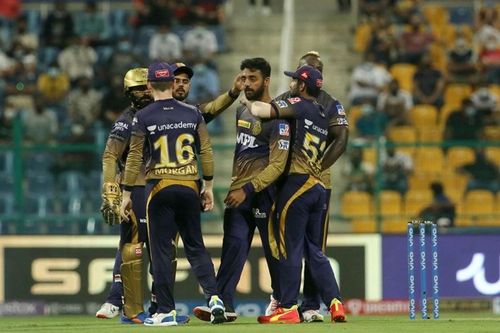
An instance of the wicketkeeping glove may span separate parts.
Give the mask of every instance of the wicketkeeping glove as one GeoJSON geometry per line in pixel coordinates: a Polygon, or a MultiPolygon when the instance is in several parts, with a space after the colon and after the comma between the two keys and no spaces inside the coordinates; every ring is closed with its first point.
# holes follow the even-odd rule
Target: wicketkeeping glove
{"type": "Polygon", "coordinates": [[[121,191],[119,185],[115,183],[108,182],[103,184],[102,193],[102,198],[103,202],[100,210],[102,214],[104,220],[108,225],[120,224],[121,219],[120,217],[121,191]]]}

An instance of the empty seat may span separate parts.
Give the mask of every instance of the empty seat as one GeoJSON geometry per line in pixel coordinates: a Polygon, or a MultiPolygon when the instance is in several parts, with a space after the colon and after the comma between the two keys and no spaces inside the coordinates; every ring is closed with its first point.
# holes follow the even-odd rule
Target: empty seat
{"type": "Polygon", "coordinates": [[[34,215],[40,218],[47,218],[51,216],[55,213],[55,202],[52,196],[41,194],[27,194],[25,202],[25,209],[28,214],[34,215]]]}
{"type": "Polygon", "coordinates": [[[468,147],[450,147],[446,154],[446,168],[451,171],[455,171],[459,167],[474,162],[475,158],[475,153],[473,149],[468,147]]]}
{"type": "Polygon", "coordinates": [[[350,191],[344,193],[342,197],[341,208],[341,214],[345,217],[351,220],[353,232],[373,232],[376,230],[374,221],[373,220],[373,207],[371,195],[366,192],[350,191]]]}
{"type": "Polygon", "coordinates": [[[426,4],[423,8],[423,13],[425,17],[431,26],[436,27],[441,27],[445,26],[448,22],[449,18],[447,9],[441,5],[435,4],[426,4]]]}
{"type": "MultiPolygon", "coordinates": [[[[417,131],[414,127],[410,126],[398,126],[389,128],[388,133],[388,138],[396,143],[407,144],[415,144],[417,141],[417,131]]],[[[415,150],[415,146],[405,146],[403,147],[397,147],[397,150],[405,152],[412,156],[415,150]]]]}
{"type": "Polygon", "coordinates": [[[412,64],[402,63],[395,63],[390,68],[390,73],[393,77],[393,78],[397,80],[399,84],[401,89],[411,92],[413,91],[413,78],[416,71],[416,66],[412,64]]]}
{"type": "Polygon", "coordinates": [[[490,160],[495,162],[498,165],[500,165],[500,147],[486,147],[485,150],[486,157],[490,160]]]}
{"type": "Polygon", "coordinates": [[[421,171],[417,168],[416,168],[414,173],[409,177],[409,190],[412,191],[422,191],[429,190],[429,187],[432,181],[436,180],[437,178],[435,175],[427,173],[419,172],[421,171]]]}
{"type": "Polygon", "coordinates": [[[365,24],[361,24],[356,27],[356,29],[354,37],[354,44],[353,46],[355,51],[360,53],[365,52],[366,49],[370,41],[372,34],[372,30],[370,25],[366,23],[365,24]]]}
{"type": "Polygon", "coordinates": [[[52,174],[45,172],[41,172],[39,173],[35,173],[27,174],[28,187],[27,188],[28,193],[50,195],[54,194],[55,188],[55,182],[54,177],[52,174]]]}
{"type": "Polygon", "coordinates": [[[468,175],[460,173],[448,171],[443,173],[440,178],[440,181],[443,183],[446,195],[456,204],[458,205],[462,202],[465,191],[468,181],[468,175]]]}
{"type": "Polygon", "coordinates": [[[67,193],[72,195],[76,195],[78,194],[83,195],[86,189],[87,180],[85,175],[78,171],[67,171],[60,174],[58,178],[58,190],[62,193],[67,193]]]}
{"type": "Polygon", "coordinates": [[[460,107],[462,105],[462,101],[466,98],[470,97],[472,93],[472,88],[470,85],[466,84],[453,83],[447,85],[444,92],[444,103],[447,104],[452,105],[456,107],[460,107]]]}
{"type": "Polygon", "coordinates": [[[354,128],[357,121],[360,117],[362,114],[362,110],[361,106],[354,106],[350,107],[347,115],[348,117],[349,124],[351,124],[354,128]]]}
{"type": "Polygon", "coordinates": [[[437,120],[438,112],[436,107],[432,105],[422,104],[414,106],[410,113],[410,117],[414,126],[418,129],[429,126],[433,126],[437,124],[437,120]]]}
{"type": "Polygon", "coordinates": [[[431,126],[431,125],[427,127],[422,127],[418,129],[418,139],[420,142],[427,143],[432,143],[441,142],[443,138],[443,129],[438,126],[431,126]]]}
{"type": "Polygon", "coordinates": [[[465,196],[463,203],[463,210],[467,218],[471,219],[473,224],[478,225],[488,226],[495,225],[500,225],[500,222],[494,217],[495,209],[495,199],[494,195],[491,191],[483,190],[473,190],[468,192],[465,196]]]}
{"type": "Polygon", "coordinates": [[[432,202],[433,198],[432,192],[428,190],[415,190],[411,191],[408,191],[405,196],[404,201],[404,213],[407,219],[418,217],[419,213],[432,202]]]}
{"type": "Polygon", "coordinates": [[[427,147],[425,148],[418,148],[415,155],[415,170],[419,170],[417,172],[430,174],[435,176],[439,176],[442,174],[444,167],[444,157],[443,153],[441,149],[436,147],[427,147]]]}
{"type": "Polygon", "coordinates": [[[490,125],[484,127],[484,138],[487,140],[496,141],[500,141],[500,126],[490,125]]]}

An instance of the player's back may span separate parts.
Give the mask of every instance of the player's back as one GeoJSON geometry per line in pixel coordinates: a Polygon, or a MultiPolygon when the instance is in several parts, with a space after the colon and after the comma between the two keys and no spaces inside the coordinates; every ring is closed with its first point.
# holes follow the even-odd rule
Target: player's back
{"type": "Polygon", "coordinates": [[[198,128],[205,125],[202,118],[201,114],[197,108],[173,99],[158,100],[141,110],[137,115],[138,126],[144,133],[146,137],[146,146],[144,159],[146,160],[146,179],[159,178],[186,179],[185,180],[198,179],[198,170],[196,154],[200,149],[200,141],[208,141],[208,136],[200,138],[198,128]]]}

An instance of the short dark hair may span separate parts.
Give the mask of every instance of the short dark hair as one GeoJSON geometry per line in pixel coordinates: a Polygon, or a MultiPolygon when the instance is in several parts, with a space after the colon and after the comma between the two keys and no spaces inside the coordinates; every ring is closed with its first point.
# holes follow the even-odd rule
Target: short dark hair
{"type": "Polygon", "coordinates": [[[246,59],[242,61],[240,66],[240,70],[246,69],[247,68],[253,70],[260,70],[264,77],[265,78],[270,77],[271,73],[271,67],[269,63],[266,59],[259,57],[255,58],[252,58],[246,59]]]}
{"type": "Polygon", "coordinates": [[[164,81],[149,81],[153,89],[158,91],[162,91],[162,92],[172,88],[173,82],[171,81],[166,82],[164,81]]]}

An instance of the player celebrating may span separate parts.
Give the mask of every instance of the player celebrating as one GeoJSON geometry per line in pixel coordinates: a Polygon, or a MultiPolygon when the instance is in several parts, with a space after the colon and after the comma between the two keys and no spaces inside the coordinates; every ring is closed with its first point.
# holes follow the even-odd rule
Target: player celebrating
{"type": "MultiPolygon", "coordinates": [[[[321,230],[322,246],[323,252],[325,251],[328,232],[329,220],[329,208],[331,192],[331,175],[330,168],[344,152],[346,148],[348,140],[348,124],[343,106],[338,100],[332,97],[325,91],[322,88],[316,100],[326,110],[329,120],[327,149],[329,152],[322,161],[323,171],[321,179],[326,189],[325,204],[325,208],[321,219],[322,223],[321,230]]],[[[310,270],[309,263],[306,261],[304,273],[304,283],[303,290],[304,298],[300,308],[301,313],[305,322],[321,322],[324,320],[323,315],[319,312],[320,306],[320,297],[310,275],[310,270]]],[[[309,51],[299,59],[299,68],[304,65],[309,65],[315,68],[321,72],[323,71],[323,63],[318,52],[314,51],[309,51]]],[[[333,284],[336,289],[335,311],[332,315],[335,322],[346,322],[346,317],[345,312],[341,300],[342,300],[336,279],[333,284]]],[[[271,295],[271,301],[266,311],[266,315],[271,314],[276,308],[278,303],[271,295]]],[[[291,97],[290,92],[286,92],[275,99],[278,100],[285,100],[291,97]]]]}
{"type": "Polygon", "coordinates": [[[225,322],[224,304],[218,296],[213,264],[203,242],[200,223],[200,205],[205,210],[211,210],[213,206],[213,155],[205,123],[199,110],[172,98],[172,82],[174,78],[174,69],[169,64],[160,62],[151,64],[148,69],[148,86],[152,91],[155,102],[138,112],[134,118],[129,155],[127,159],[123,183],[124,189],[120,211],[123,218],[130,219],[131,190],[139,172],[143,156],[146,163],[146,213],[148,217],[148,229],[158,310],[152,317],[145,320],[144,324],[150,326],[170,326],[177,325],[177,318],[173,293],[174,280],[170,263],[173,257],[171,245],[178,231],[183,241],[187,257],[207,298],[207,303],[211,310],[211,322],[215,324],[225,322]],[[200,196],[197,155],[200,159],[204,183],[204,190],[200,196]]]}
{"type": "Polygon", "coordinates": [[[322,73],[310,66],[305,65],[293,72],[284,72],[293,79],[289,87],[292,97],[269,104],[257,101],[243,101],[254,115],[263,118],[293,118],[292,125],[295,131],[289,167],[284,183],[279,192],[276,204],[276,212],[275,229],[279,230],[279,306],[272,314],[258,317],[259,323],[301,323],[297,302],[301,279],[302,257],[309,263],[311,276],[330,312],[335,308],[335,298],[334,275],[328,259],[322,251],[321,224],[321,216],[323,212],[325,189],[321,181],[322,161],[327,143],[329,121],[322,107],[316,101],[322,86],[322,73]]]}
{"type": "MultiPolygon", "coordinates": [[[[277,288],[277,261],[272,255],[268,237],[268,222],[276,193],[274,183],[284,170],[288,154],[290,135],[289,124],[283,120],[262,121],[251,114],[244,105],[237,109],[236,117],[237,139],[233,164],[232,182],[225,201],[226,207],[224,214],[224,233],[221,264],[217,274],[217,284],[226,308],[227,321],[236,321],[237,315],[234,310],[233,297],[248,254],[256,227],[258,227],[270,273],[273,289],[277,288]]],[[[268,62],[262,58],[245,59],[240,66],[245,95],[248,100],[265,102],[269,103],[271,99],[269,91],[271,68],[268,62]]],[[[192,311],[199,319],[208,321],[210,317],[210,308],[199,306],[192,311]]]]}

